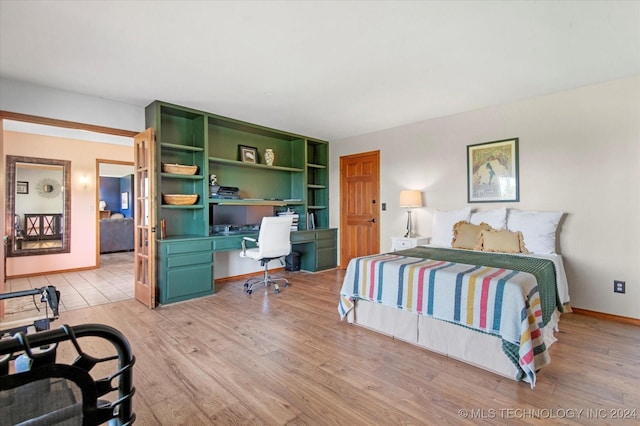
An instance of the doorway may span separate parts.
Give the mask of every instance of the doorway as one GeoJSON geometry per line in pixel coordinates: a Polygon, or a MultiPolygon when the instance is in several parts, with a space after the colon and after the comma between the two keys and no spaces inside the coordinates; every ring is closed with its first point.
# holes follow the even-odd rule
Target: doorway
{"type": "MultiPolygon", "coordinates": [[[[133,177],[134,169],[133,162],[119,161],[104,159],[96,159],[96,204],[97,208],[96,245],[96,266],[100,267],[102,258],[107,254],[133,251],[134,225],[133,219],[134,211],[134,204],[133,177]]],[[[110,258],[123,258],[126,256],[106,256],[110,258]]]]}
{"type": "Polygon", "coordinates": [[[340,267],[344,269],[352,258],[380,253],[380,233],[379,229],[380,209],[380,151],[372,151],[363,153],[340,157],[340,258],[340,267]]]}
{"type": "MultiPolygon", "coordinates": [[[[97,142],[132,146],[135,132],[62,120],[53,119],[5,111],[0,111],[0,153],[3,159],[6,153],[3,135],[5,131],[11,131],[21,133],[41,134],[47,136],[53,136],[97,142]]],[[[0,292],[8,292],[8,287],[5,283],[7,270],[4,264],[0,272],[0,292]]],[[[7,233],[11,224],[4,221],[5,214],[4,209],[0,215],[0,226],[7,233]]],[[[70,273],[79,275],[93,273],[102,273],[99,269],[85,272],[81,271],[70,273]]],[[[20,280],[24,282],[36,280],[36,275],[20,280]]],[[[0,181],[3,187],[6,185],[5,178],[3,171],[0,181]]],[[[0,204],[6,206],[4,194],[0,198],[0,204]]],[[[5,250],[3,245],[1,255],[4,261],[5,250]]],[[[133,279],[129,288],[133,289],[133,279]]],[[[0,306],[0,317],[2,314],[2,306],[0,306]]],[[[130,270],[133,275],[133,263],[130,270]]],[[[113,297],[108,300],[114,301],[113,297]]],[[[72,301],[67,297],[68,302],[72,301]]],[[[42,272],[41,276],[46,274],[42,272]]]]}

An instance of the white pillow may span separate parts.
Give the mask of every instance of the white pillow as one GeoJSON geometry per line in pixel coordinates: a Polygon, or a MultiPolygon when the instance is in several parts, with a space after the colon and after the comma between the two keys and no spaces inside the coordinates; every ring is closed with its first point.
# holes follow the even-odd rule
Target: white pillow
{"type": "Polygon", "coordinates": [[[507,227],[509,231],[518,231],[522,232],[526,247],[530,253],[543,254],[554,254],[556,247],[556,233],[558,225],[563,213],[555,211],[523,211],[510,209],[507,220],[507,227]]]}
{"type": "Polygon", "coordinates": [[[471,207],[466,207],[461,209],[446,211],[435,210],[433,217],[432,228],[431,245],[447,247],[451,247],[453,238],[453,226],[460,221],[468,221],[470,216],[471,207]]]}
{"type": "Polygon", "coordinates": [[[478,212],[471,214],[470,223],[475,225],[479,225],[484,222],[489,225],[496,230],[501,230],[506,228],[507,208],[500,208],[491,210],[478,212]]]}

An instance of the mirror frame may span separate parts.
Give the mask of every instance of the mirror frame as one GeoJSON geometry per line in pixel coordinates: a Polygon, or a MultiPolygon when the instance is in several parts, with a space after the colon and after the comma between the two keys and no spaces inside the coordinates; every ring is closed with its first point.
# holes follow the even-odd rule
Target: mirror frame
{"type": "Polygon", "coordinates": [[[70,231],[71,219],[71,180],[70,176],[71,172],[71,161],[32,157],[7,155],[6,158],[6,196],[5,225],[5,235],[7,235],[9,240],[6,249],[6,256],[13,257],[43,255],[63,253],[70,253],[71,243],[71,235],[70,231]],[[14,250],[14,243],[15,233],[14,226],[15,204],[16,168],[16,163],[24,163],[50,165],[61,166],[63,167],[64,218],[62,247],[36,249],[22,250],[14,250]]]}

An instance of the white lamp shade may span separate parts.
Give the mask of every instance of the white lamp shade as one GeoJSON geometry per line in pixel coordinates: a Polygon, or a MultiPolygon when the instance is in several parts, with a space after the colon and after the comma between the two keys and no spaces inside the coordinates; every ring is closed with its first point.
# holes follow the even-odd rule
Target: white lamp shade
{"type": "Polygon", "coordinates": [[[422,193],[417,190],[402,190],[400,193],[399,203],[401,207],[407,207],[411,208],[418,207],[423,207],[422,200],[422,193]]]}

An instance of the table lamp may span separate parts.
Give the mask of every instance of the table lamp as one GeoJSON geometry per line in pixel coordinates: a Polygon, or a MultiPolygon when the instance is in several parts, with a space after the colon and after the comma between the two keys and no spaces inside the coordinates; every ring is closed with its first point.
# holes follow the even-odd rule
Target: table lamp
{"type": "Polygon", "coordinates": [[[414,208],[423,206],[422,201],[422,195],[420,191],[416,190],[401,190],[399,200],[400,207],[408,207],[407,231],[404,237],[412,238],[412,228],[411,209],[414,208]]]}

